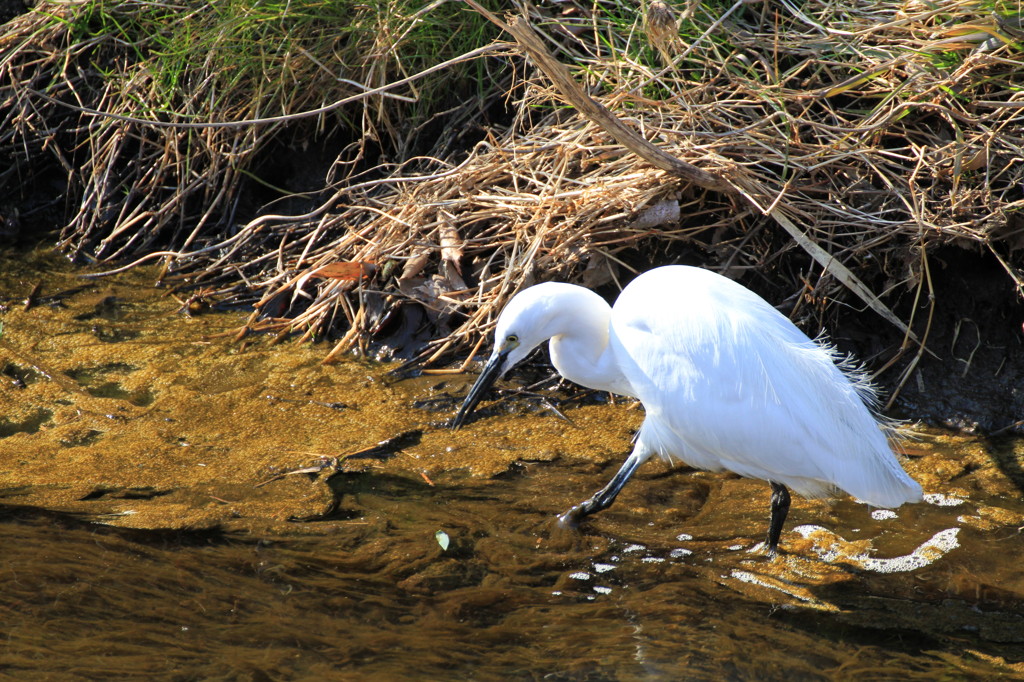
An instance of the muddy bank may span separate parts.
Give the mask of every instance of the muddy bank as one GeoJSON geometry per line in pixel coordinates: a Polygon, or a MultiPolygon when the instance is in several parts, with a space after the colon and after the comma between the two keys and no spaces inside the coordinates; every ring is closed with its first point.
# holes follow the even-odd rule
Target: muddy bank
{"type": "MultiPolygon", "coordinates": [[[[968,432],[1004,435],[1024,433],[1024,389],[1024,306],[1016,291],[1005,280],[1005,273],[995,260],[953,246],[937,255],[930,277],[935,296],[919,295],[918,290],[902,287],[889,292],[896,312],[924,342],[923,347],[907,341],[904,334],[869,310],[843,309],[832,328],[831,338],[841,349],[861,359],[879,387],[888,413],[899,418],[968,432]]],[[[814,325],[803,324],[805,331],[814,325]]]]}

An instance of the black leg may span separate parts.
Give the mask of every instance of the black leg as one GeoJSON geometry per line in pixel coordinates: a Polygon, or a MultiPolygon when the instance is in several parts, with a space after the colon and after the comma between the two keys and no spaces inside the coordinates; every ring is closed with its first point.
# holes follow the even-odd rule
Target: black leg
{"type": "Polygon", "coordinates": [[[787,516],[791,500],[789,490],[783,485],[769,480],[772,491],[770,521],[766,541],[768,556],[776,556],[778,549],[778,544],[783,526],[787,516]]]}
{"type": "Polygon", "coordinates": [[[590,498],[573,507],[558,517],[561,525],[574,527],[586,516],[610,507],[618,494],[639,466],[648,458],[648,454],[639,455],[634,451],[609,483],[590,498]]]}

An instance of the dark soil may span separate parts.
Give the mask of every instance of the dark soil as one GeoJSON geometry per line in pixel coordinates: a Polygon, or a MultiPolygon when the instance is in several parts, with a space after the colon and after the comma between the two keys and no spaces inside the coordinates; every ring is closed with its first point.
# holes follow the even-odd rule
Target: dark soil
{"type": "MultiPolygon", "coordinates": [[[[1006,272],[993,256],[975,254],[951,245],[932,255],[932,279],[935,289],[935,310],[926,342],[929,353],[925,353],[898,394],[896,404],[906,417],[945,425],[955,428],[994,433],[1023,432],[1021,420],[1024,415],[1024,307],[1006,272]]],[[[912,350],[883,379],[891,391],[917,352],[912,350]]],[[[915,331],[923,336],[930,301],[920,301],[915,331]]],[[[912,291],[897,311],[904,320],[909,316],[912,291]]]]}
{"type": "Polygon", "coordinates": [[[28,8],[23,0],[0,0],[0,24],[4,23],[17,16],[27,11],[28,8]]]}

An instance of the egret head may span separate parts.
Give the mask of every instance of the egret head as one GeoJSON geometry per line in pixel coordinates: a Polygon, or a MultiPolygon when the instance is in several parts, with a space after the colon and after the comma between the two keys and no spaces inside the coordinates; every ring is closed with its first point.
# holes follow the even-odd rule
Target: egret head
{"type": "Polygon", "coordinates": [[[526,289],[515,295],[502,311],[496,325],[494,349],[483,370],[469,392],[462,406],[452,422],[452,429],[459,428],[494,382],[533,351],[536,347],[555,334],[555,326],[559,317],[555,303],[559,288],[572,286],[558,283],[542,283],[526,289]]]}

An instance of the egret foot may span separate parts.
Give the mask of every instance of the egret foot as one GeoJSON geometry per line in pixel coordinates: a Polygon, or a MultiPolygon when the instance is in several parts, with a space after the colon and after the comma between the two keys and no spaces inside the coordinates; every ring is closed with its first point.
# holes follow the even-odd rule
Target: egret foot
{"type": "Polygon", "coordinates": [[[769,481],[772,490],[770,518],[768,532],[764,543],[769,557],[775,557],[778,553],[778,544],[783,526],[789,510],[791,500],[789,490],[783,485],[773,481],[769,481]]]}
{"type": "Polygon", "coordinates": [[[560,525],[564,527],[577,527],[580,521],[586,516],[603,510],[611,506],[618,494],[628,481],[638,467],[651,455],[647,452],[634,450],[634,452],[629,456],[609,483],[590,498],[573,507],[558,517],[560,525]]]}
{"type": "Polygon", "coordinates": [[[562,528],[573,529],[578,528],[580,521],[587,514],[582,509],[582,504],[573,507],[567,511],[561,514],[557,518],[558,526],[562,528]]]}
{"type": "Polygon", "coordinates": [[[564,528],[577,529],[583,518],[596,511],[600,511],[596,507],[595,498],[590,498],[566,511],[557,517],[559,526],[564,528]]]}
{"type": "Polygon", "coordinates": [[[753,545],[746,551],[751,554],[761,554],[771,559],[786,553],[783,549],[777,547],[773,550],[768,547],[767,542],[763,541],[753,545]]]}

